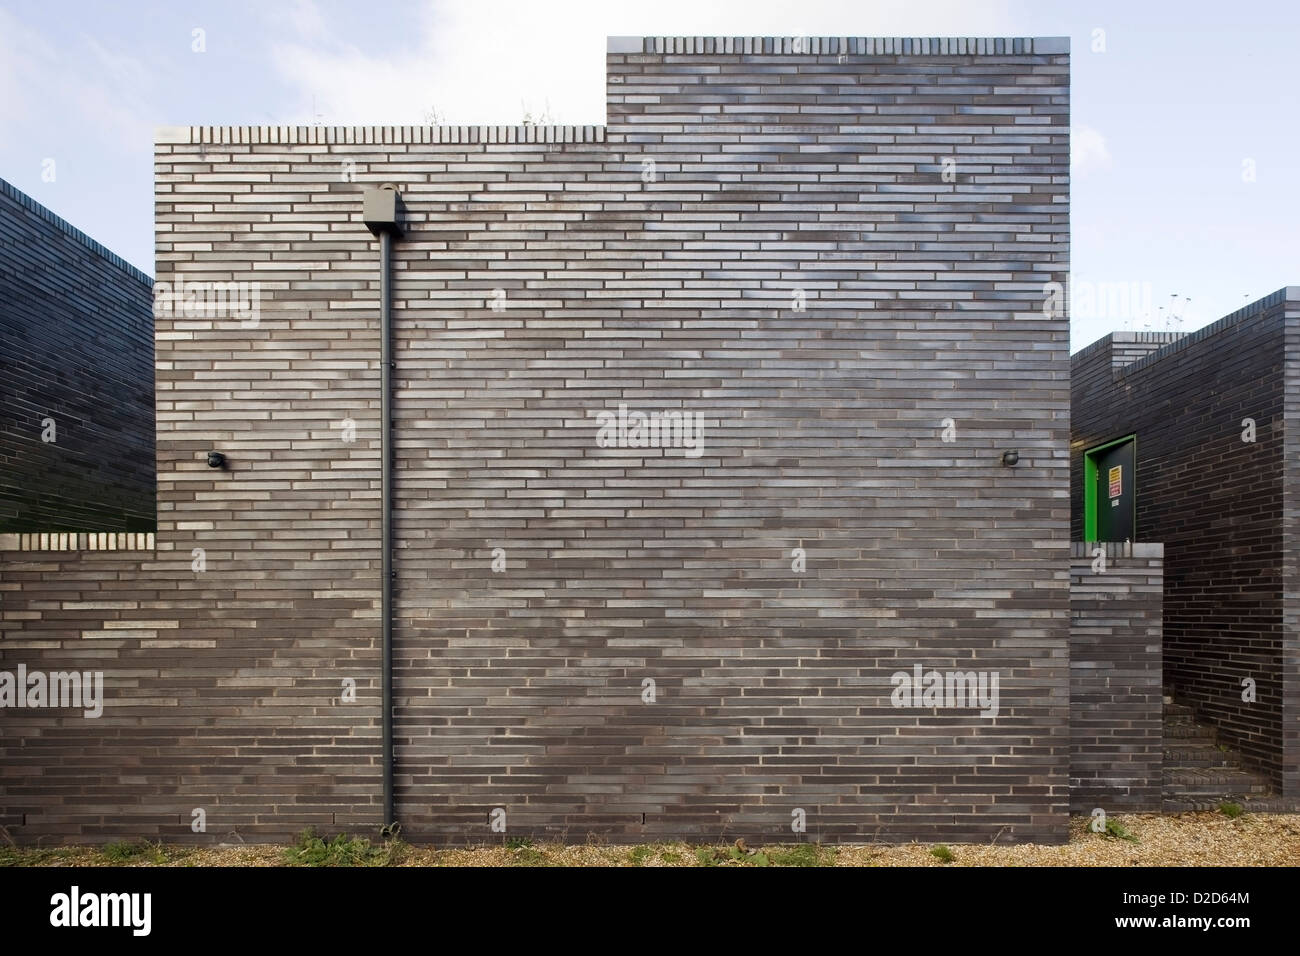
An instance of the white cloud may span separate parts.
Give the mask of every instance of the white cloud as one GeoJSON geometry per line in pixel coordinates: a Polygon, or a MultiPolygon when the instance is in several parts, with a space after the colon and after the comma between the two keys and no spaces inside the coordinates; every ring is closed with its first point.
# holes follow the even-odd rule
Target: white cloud
{"type": "MultiPolygon", "coordinates": [[[[30,117],[31,88],[33,77],[40,77],[42,65],[48,66],[56,61],[54,51],[37,34],[23,26],[12,14],[0,8],[0,120],[6,127],[30,117]]],[[[13,131],[5,130],[11,136],[13,131]]]]}
{"type": "Polygon", "coordinates": [[[150,72],[140,60],[112,52],[91,37],[83,36],[82,40],[91,51],[93,62],[100,66],[92,73],[73,76],[66,89],[67,99],[77,107],[85,121],[99,126],[111,140],[116,140],[130,151],[137,151],[142,143],[151,143],[156,111],[150,103],[152,84],[150,72]]]}
{"type": "Polygon", "coordinates": [[[315,39],[324,38],[327,33],[325,21],[317,5],[311,0],[294,0],[286,6],[277,5],[269,8],[273,17],[280,17],[300,37],[315,39]]]}
{"type": "MultiPolygon", "coordinates": [[[[809,1],[797,5],[771,0],[657,0],[652,4],[613,5],[604,0],[556,0],[546,3],[517,0],[454,0],[423,5],[399,49],[363,50],[338,33],[310,0],[301,0],[295,9],[300,25],[287,24],[290,34],[271,46],[276,67],[297,98],[296,113],[288,122],[338,124],[419,124],[432,106],[446,123],[519,123],[526,108],[536,116],[548,106],[552,122],[604,123],[604,38],[609,35],[996,35],[1015,32],[1005,0],[943,0],[920,9],[910,0],[878,0],[869,4],[847,0],[809,1]]],[[[270,26],[285,29],[286,19],[278,16],[270,26]]]]}
{"type": "Polygon", "coordinates": [[[48,116],[59,116],[62,130],[97,129],[106,135],[99,142],[129,152],[138,152],[142,145],[151,142],[154,110],[149,106],[150,72],[139,59],[116,53],[89,36],[80,36],[85,52],[81,56],[68,51],[58,52],[39,34],[0,9],[0,118],[6,138],[50,140],[48,116]]]}
{"type": "Polygon", "coordinates": [[[1101,132],[1092,127],[1080,124],[1071,127],[1071,173],[1073,178],[1080,178],[1095,172],[1111,169],[1112,161],[1105,137],[1101,132]]]}

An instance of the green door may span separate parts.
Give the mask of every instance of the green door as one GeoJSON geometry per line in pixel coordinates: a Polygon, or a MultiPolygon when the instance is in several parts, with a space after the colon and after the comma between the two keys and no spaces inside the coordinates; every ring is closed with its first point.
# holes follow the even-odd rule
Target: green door
{"type": "Polygon", "coordinates": [[[1135,482],[1136,460],[1136,443],[1134,435],[1085,451],[1085,536],[1087,540],[1107,542],[1133,541],[1136,536],[1136,491],[1135,482]]]}

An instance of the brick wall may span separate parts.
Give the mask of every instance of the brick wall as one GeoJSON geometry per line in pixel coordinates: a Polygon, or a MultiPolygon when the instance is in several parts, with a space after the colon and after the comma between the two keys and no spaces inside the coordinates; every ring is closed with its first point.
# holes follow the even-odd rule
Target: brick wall
{"type": "MultiPolygon", "coordinates": [[[[1068,56],[1061,41],[967,42],[817,40],[812,53],[670,39],[674,54],[617,38],[608,57],[609,126],[581,128],[184,128],[162,131],[156,157],[159,282],[260,282],[256,324],[227,316],[158,316],[158,577],[169,591],[155,603],[200,640],[167,673],[189,696],[138,720],[156,734],[132,781],[145,805],[208,808],[209,833],[269,838],[302,826],[379,823],[378,671],[378,248],[360,221],[363,185],[395,182],[410,219],[394,261],[398,617],[396,656],[398,814],[410,839],[487,840],[489,811],[504,808],[511,834],[581,838],[789,836],[793,810],[806,811],[810,839],[1064,839],[1068,796],[1067,329],[1041,313],[1042,286],[1068,272],[1068,56]],[[1001,714],[892,708],[891,676],[914,666],[999,674],[1001,714]],[[596,414],[625,403],[630,410],[701,412],[704,450],[598,447],[596,414]],[[228,471],[206,467],[209,447],[229,455],[228,471]],[[356,679],[359,703],[339,702],[343,680],[356,679]],[[999,464],[1006,447],[1020,449],[1019,467],[999,464]]],[[[56,611],[5,628],[56,627],[56,611]]]]}
{"type": "Polygon", "coordinates": [[[1071,556],[1070,707],[1071,758],[1070,763],[1071,809],[1088,814],[1093,808],[1160,811],[1163,755],[1162,633],[1161,620],[1163,545],[1116,543],[1103,545],[1074,543],[1071,556]],[[1099,563],[1098,549],[1104,551],[1104,565],[1099,563]]]}
{"type": "Polygon", "coordinates": [[[1074,534],[1082,538],[1082,453],[1100,442],[1137,433],[1137,539],[1165,543],[1164,668],[1166,690],[1192,706],[1253,763],[1268,771],[1279,786],[1296,761],[1294,715],[1283,733],[1284,701],[1293,702],[1294,664],[1295,628],[1284,629],[1284,607],[1289,602],[1290,546],[1284,545],[1284,513],[1295,493],[1294,464],[1284,457],[1284,365],[1289,362],[1284,329],[1300,297],[1285,289],[1203,329],[1134,359],[1134,334],[1109,336],[1079,353],[1073,360],[1072,490],[1074,534]],[[1244,677],[1256,681],[1257,701],[1242,701],[1244,677]],[[1245,418],[1255,419],[1256,441],[1242,441],[1245,418]]]}
{"type": "Polygon", "coordinates": [[[1297,558],[1300,553],[1300,287],[1289,286],[1282,293],[1284,355],[1282,372],[1284,385],[1283,404],[1285,419],[1289,426],[1283,435],[1283,477],[1281,582],[1282,604],[1280,707],[1281,721],[1280,745],[1282,753],[1281,770],[1282,793],[1288,796],[1300,796],[1300,569],[1297,558]]]}
{"type": "Polygon", "coordinates": [[[159,607],[165,585],[149,573],[153,535],[97,536],[6,535],[0,535],[0,669],[13,674],[21,663],[30,670],[103,673],[104,703],[102,715],[89,719],[81,707],[0,710],[0,823],[15,840],[107,841],[149,834],[176,836],[188,829],[189,812],[178,805],[167,810],[165,793],[177,793],[188,762],[182,758],[177,726],[192,718],[178,716],[193,703],[195,689],[176,679],[175,668],[193,666],[190,648],[200,646],[201,638],[181,635],[178,617],[160,620],[159,607]]]}
{"type": "Polygon", "coordinates": [[[154,464],[152,280],[0,179],[0,532],[37,531],[152,531],[154,526],[154,464]]]}

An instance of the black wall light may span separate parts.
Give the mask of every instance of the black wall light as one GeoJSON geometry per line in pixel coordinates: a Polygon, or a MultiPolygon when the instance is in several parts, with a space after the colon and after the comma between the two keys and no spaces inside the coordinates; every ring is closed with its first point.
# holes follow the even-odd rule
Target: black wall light
{"type": "Polygon", "coordinates": [[[224,468],[227,460],[225,455],[219,452],[211,451],[207,455],[207,463],[209,467],[216,468],[224,468]]]}
{"type": "Polygon", "coordinates": [[[1011,449],[1003,452],[1001,460],[1004,466],[1015,466],[1019,460],[1019,455],[1018,450],[1011,449]]]}

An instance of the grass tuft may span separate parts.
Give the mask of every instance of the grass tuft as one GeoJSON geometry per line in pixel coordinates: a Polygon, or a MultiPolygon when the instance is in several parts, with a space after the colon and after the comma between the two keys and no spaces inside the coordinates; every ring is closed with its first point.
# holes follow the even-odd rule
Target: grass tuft
{"type": "Polygon", "coordinates": [[[152,844],[145,842],[120,841],[106,844],[101,847],[99,852],[103,859],[110,863],[118,864],[127,863],[145,863],[155,865],[165,864],[170,861],[168,855],[161,844],[152,844]]]}
{"type": "Polygon", "coordinates": [[[1129,831],[1115,818],[1107,818],[1104,834],[1110,837],[1126,840],[1135,843],[1139,842],[1138,837],[1133,834],[1129,831]]]}
{"type": "Polygon", "coordinates": [[[645,845],[640,845],[632,847],[628,852],[627,859],[630,864],[637,867],[644,866],[646,863],[657,855],[653,847],[645,845]]]}
{"type": "Polygon", "coordinates": [[[810,843],[772,848],[767,851],[773,865],[787,867],[811,867],[834,866],[835,850],[810,843]]]}
{"type": "Polygon", "coordinates": [[[399,839],[391,839],[378,846],[372,844],[368,839],[340,834],[329,840],[317,834],[314,828],[308,828],[299,835],[298,842],[284,851],[284,859],[289,865],[319,867],[352,866],[387,866],[398,865],[407,855],[409,847],[399,839]]]}

